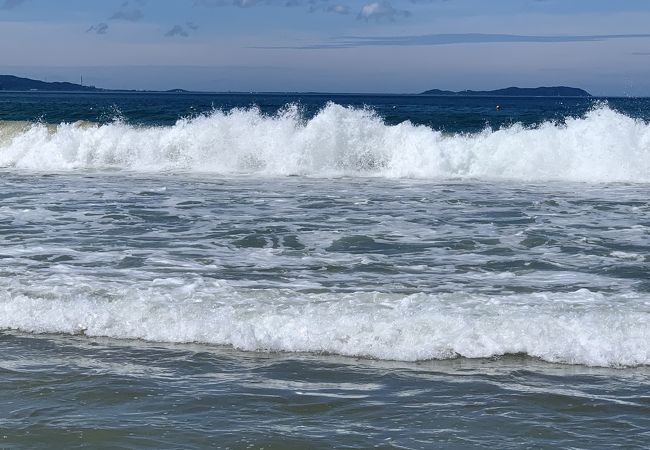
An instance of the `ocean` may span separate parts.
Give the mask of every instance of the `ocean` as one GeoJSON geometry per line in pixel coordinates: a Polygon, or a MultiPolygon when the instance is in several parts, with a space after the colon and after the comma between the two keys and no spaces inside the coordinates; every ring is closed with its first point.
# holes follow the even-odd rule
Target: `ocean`
{"type": "Polygon", "coordinates": [[[0,448],[403,448],[648,448],[650,438],[650,98],[483,98],[394,95],[107,93],[103,94],[5,93],[0,93],[0,448]]]}

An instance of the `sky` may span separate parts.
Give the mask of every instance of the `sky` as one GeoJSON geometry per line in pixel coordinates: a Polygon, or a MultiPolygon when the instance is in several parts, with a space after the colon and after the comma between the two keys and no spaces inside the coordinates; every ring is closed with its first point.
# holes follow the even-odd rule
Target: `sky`
{"type": "Polygon", "coordinates": [[[0,73],[54,81],[74,81],[106,88],[131,89],[182,89],[212,91],[296,91],[383,93],[415,93],[434,88],[455,90],[564,85],[581,87],[596,95],[650,96],[650,0],[212,0],[0,0],[0,73]]]}

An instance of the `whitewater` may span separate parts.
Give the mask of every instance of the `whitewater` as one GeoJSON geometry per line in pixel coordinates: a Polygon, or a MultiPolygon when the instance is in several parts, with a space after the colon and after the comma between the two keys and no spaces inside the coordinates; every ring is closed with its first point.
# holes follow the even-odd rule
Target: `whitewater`
{"type": "Polygon", "coordinates": [[[394,179],[472,179],[538,181],[554,180],[584,182],[650,182],[650,126],[646,120],[632,117],[611,108],[605,103],[596,103],[585,115],[564,117],[560,120],[543,120],[531,126],[516,122],[496,128],[486,127],[481,131],[450,133],[405,120],[397,124],[389,124],[372,108],[341,105],[329,102],[312,116],[307,116],[299,105],[291,104],[280,108],[274,113],[265,113],[256,107],[214,110],[180,120],[172,125],[147,126],[130,124],[121,119],[101,124],[85,121],[50,124],[36,122],[6,121],[0,123],[0,167],[39,172],[63,172],[84,170],[123,171],[142,173],[181,172],[219,175],[335,177],[372,177],[394,179]]]}
{"type": "Polygon", "coordinates": [[[174,343],[204,343],[249,351],[333,354],[384,360],[423,361],[435,359],[486,358],[520,354],[550,362],[607,367],[636,367],[650,364],[650,301],[647,280],[650,216],[645,187],[630,185],[522,184],[518,182],[415,181],[372,179],[249,178],[245,177],[214,179],[214,175],[92,173],[26,173],[21,170],[3,173],[0,231],[4,243],[0,255],[0,329],[174,343]]]}
{"type": "Polygon", "coordinates": [[[452,132],[410,115],[392,123],[382,115],[395,109],[326,102],[311,110],[299,102],[279,103],[273,112],[255,106],[211,107],[171,123],[131,123],[125,115],[106,121],[5,120],[0,123],[1,219],[0,284],[0,329],[174,343],[201,343],[251,351],[332,354],[384,360],[417,361],[526,355],[548,362],[606,367],[636,367],[650,364],[650,301],[647,281],[650,215],[645,183],[650,182],[650,123],[597,101],[583,112],[525,123],[521,120],[452,132]]]}
{"type": "Polygon", "coordinates": [[[42,333],[63,333],[176,343],[200,343],[225,345],[248,351],[311,352],[405,361],[458,358],[484,358],[513,354],[524,354],[551,362],[618,367],[650,364],[648,345],[650,339],[650,306],[645,296],[625,295],[610,297],[584,290],[552,295],[485,296],[456,294],[436,295],[415,294],[404,296],[375,293],[308,294],[276,289],[254,290],[236,290],[221,282],[200,280],[156,279],[147,287],[106,286],[76,278],[52,285],[44,284],[28,291],[4,286],[0,299],[0,328],[42,333]],[[99,296],[97,290],[110,294],[99,296]]]}

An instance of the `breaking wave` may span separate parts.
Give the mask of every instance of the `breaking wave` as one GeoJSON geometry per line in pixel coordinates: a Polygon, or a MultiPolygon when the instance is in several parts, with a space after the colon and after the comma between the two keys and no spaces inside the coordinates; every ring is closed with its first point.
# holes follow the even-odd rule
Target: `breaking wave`
{"type": "Polygon", "coordinates": [[[179,120],[174,126],[141,127],[118,122],[100,125],[91,123],[64,123],[55,126],[36,123],[0,122],[0,167],[33,171],[122,170],[141,172],[197,172],[224,175],[250,174],[272,176],[298,175],[316,177],[347,176],[436,179],[455,178],[586,181],[591,182],[650,182],[650,124],[600,105],[580,118],[568,118],[562,123],[545,122],[533,128],[517,124],[497,130],[488,129],[474,134],[446,134],[426,126],[406,122],[389,126],[371,110],[348,107],[330,103],[311,119],[304,118],[297,106],[290,105],[275,115],[264,115],[256,108],[219,111],[190,119],[179,120]]]}
{"type": "Polygon", "coordinates": [[[481,358],[520,353],[552,362],[618,367],[650,364],[650,325],[646,301],[636,294],[606,295],[583,289],[575,292],[493,296],[474,294],[420,294],[406,295],[366,292],[317,294],[278,289],[236,289],[221,281],[158,279],[144,286],[98,285],[94,282],[75,279],[59,280],[32,287],[5,285],[0,294],[0,328],[42,333],[65,333],[179,343],[195,342],[231,346],[244,350],[331,353],[350,356],[409,361],[463,357],[481,358]]]}

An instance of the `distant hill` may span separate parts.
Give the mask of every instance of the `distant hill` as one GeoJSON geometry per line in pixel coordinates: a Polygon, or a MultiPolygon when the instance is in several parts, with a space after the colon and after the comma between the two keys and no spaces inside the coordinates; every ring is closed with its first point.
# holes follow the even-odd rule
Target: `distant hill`
{"type": "Polygon", "coordinates": [[[0,91],[39,91],[62,92],[144,92],[190,93],[183,89],[172,89],[165,91],[155,91],[127,90],[121,89],[117,90],[98,88],[94,86],[88,86],[66,82],[48,82],[26,78],[18,77],[10,75],[0,75],[0,91]]]}
{"type": "Polygon", "coordinates": [[[101,91],[104,89],[100,89],[93,86],[85,86],[78,84],[66,82],[47,82],[25,78],[18,77],[10,75],[0,75],[0,91],[31,91],[35,90],[40,91],[55,91],[59,92],[72,91],[101,91]]]}
{"type": "Polygon", "coordinates": [[[549,87],[525,88],[511,87],[501,89],[486,91],[480,91],[466,90],[458,92],[434,89],[423,92],[421,95],[444,96],[499,96],[524,97],[591,97],[591,94],[584,90],[577,88],[561,86],[549,87]]]}

